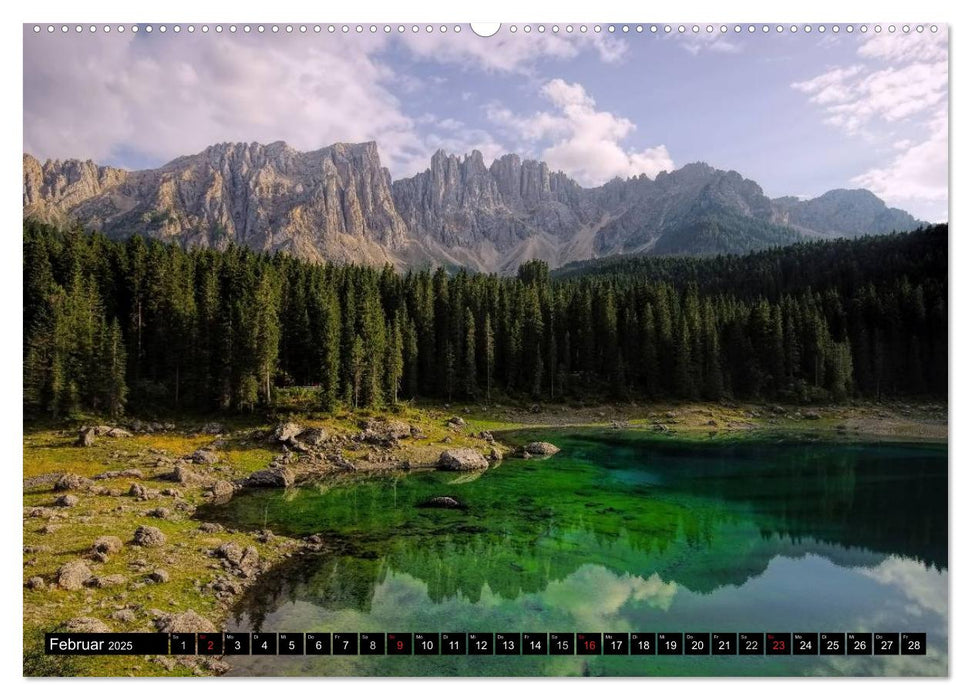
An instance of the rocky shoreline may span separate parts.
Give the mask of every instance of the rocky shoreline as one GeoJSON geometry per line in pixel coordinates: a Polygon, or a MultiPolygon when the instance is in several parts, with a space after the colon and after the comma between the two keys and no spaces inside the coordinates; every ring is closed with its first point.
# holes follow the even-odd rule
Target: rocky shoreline
{"type": "MultiPolygon", "coordinates": [[[[237,428],[213,422],[180,431],[173,424],[137,422],[25,433],[24,530],[25,646],[38,643],[43,631],[217,631],[258,576],[288,557],[325,550],[329,543],[319,534],[295,540],[266,530],[247,532],[195,519],[196,509],[203,504],[226,501],[244,489],[289,487],[315,481],[351,480],[385,472],[427,469],[482,470],[509,456],[535,460],[559,451],[550,443],[528,442],[515,450],[492,437],[495,429],[556,427],[586,425],[645,430],[707,439],[716,434],[731,436],[766,429],[852,437],[887,434],[899,438],[947,439],[947,407],[888,408],[884,406],[802,408],[786,407],[730,407],[711,405],[670,407],[521,408],[490,411],[488,418],[416,410],[409,419],[383,415],[339,422],[284,420],[272,426],[237,428]]],[[[123,663],[117,657],[83,661],[90,672],[102,675],[217,675],[229,669],[222,659],[202,657],[154,657],[123,663]]],[[[465,505],[450,497],[432,498],[419,507],[462,509],[465,505]]],[[[45,665],[25,659],[25,675],[54,675],[45,665]]]]}

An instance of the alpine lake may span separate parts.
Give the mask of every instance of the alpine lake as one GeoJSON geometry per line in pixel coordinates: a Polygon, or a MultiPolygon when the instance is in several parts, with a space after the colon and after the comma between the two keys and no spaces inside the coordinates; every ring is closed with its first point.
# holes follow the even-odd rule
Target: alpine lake
{"type": "Polygon", "coordinates": [[[577,428],[518,431],[496,436],[510,445],[546,439],[562,449],[547,460],[510,458],[483,472],[414,471],[327,482],[285,490],[250,490],[198,514],[238,529],[268,529],[291,536],[322,535],[324,550],[292,558],[261,577],[243,598],[226,627],[227,631],[316,632],[927,632],[927,655],[635,656],[228,656],[233,675],[442,676],[657,675],[663,676],[946,675],[948,671],[948,506],[947,445],[938,443],[826,441],[764,436],[730,440],[686,440],[639,430],[577,428]],[[461,509],[419,508],[422,501],[448,495],[463,504],[461,509]]]}

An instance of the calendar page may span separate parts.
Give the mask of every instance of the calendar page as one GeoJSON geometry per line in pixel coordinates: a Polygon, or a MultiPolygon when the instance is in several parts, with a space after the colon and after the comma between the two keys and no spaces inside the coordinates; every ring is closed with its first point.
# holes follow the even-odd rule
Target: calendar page
{"type": "Polygon", "coordinates": [[[949,672],[948,411],[948,26],[941,23],[620,23],[384,24],[167,22],[156,24],[28,23],[23,26],[23,672],[25,676],[947,676],[949,672]]]}

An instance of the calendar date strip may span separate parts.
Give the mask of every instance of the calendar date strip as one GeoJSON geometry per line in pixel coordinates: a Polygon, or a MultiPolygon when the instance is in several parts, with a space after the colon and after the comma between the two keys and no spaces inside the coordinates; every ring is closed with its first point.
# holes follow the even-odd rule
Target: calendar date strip
{"type": "Polygon", "coordinates": [[[319,655],[372,655],[376,656],[471,655],[535,656],[558,655],[674,656],[872,655],[927,655],[926,633],[865,633],[847,632],[825,633],[739,633],[659,632],[605,633],[571,632],[555,633],[446,632],[422,633],[329,632],[233,632],[214,633],[45,633],[45,653],[49,655],[269,655],[292,656],[319,655]]]}

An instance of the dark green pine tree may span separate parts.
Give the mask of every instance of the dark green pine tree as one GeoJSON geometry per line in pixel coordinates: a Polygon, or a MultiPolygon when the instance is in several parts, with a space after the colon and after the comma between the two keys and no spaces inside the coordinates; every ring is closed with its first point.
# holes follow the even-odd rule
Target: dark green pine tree
{"type": "Polygon", "coordinates": [[[463,366],[464,392],[466,396],[473,399],[477,397],[478,393],[476,339],[476,328],[475,319],[470,309],[466,309],[464,327],[464,355],[463,366]]]}
{"type": "Polygon", "coordinates": [[[392,406],[397,406],[399,393],[404,369],[404,343],[401,328],[401,315],[396,313],[387,330],[386,356],[384,364],[386,379],[386,389],[388,400],[392,406]]]}

